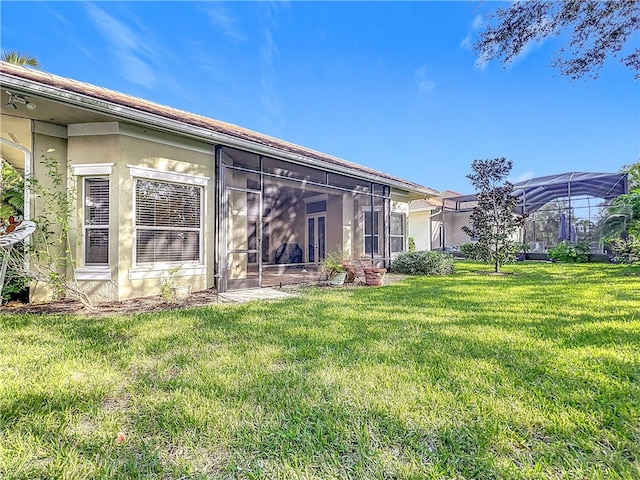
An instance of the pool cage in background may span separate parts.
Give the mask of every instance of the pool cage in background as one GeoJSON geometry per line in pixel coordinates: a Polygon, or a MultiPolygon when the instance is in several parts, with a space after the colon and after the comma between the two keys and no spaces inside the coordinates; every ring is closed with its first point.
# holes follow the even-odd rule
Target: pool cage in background
{"type": "MultiPolygon", "coordinates": [[[[616,197],[628,193],[628,179],[626,173],[605,173],[571,172],[555,175],[535,178],[514,184],[514,195],[519,198],[516,213],[526,216],[525,224],[520,233],[520,242],[529,243],[532,252],[540,253],[564,240],[570,241],[585,240],[591,242],[593,253],[599,253],[602,248],[598,223],[602,213],[616,197]]],[[[443,232],[452,231],[454,226],[469,222],[469,215],[476,205],[476,194],[443,198],[442,213],[443,232]]],[[[444,248],[451,245],[447,240],[446,235],[442,235],[440,247],[444,248]]]]}

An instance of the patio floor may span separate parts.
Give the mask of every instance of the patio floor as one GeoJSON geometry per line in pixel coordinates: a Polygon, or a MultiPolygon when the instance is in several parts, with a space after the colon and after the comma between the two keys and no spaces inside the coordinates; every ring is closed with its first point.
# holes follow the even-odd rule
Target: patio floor
{"type": "Polygon", "coordinates": [[[219,294],[219,301],[233,303],[242,303],[259,300],[279,300],[295,296],[294,294],[271,288],[257,288],[253,289],[241,290],[222,293],[219,294]]]}

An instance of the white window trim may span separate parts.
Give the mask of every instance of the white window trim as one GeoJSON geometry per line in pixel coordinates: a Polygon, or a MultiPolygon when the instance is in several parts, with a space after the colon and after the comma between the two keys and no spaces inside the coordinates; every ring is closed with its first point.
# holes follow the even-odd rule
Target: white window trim
{"type": "MultiPolygon", "coordinates": [[[[179,182],[172,180],[168,180],[168,178],[176,178],[176,174],[150,169],[144,168],[142,173],[151,171],[161,174],[160,178],[140,176],[134,177],[134,185],[132,193],[133,217],[132,248],[132,260],[133,268],[129,270],[129,279],[150,278],[155,278],[162,277],[166,269],[173,266],[186,264],[205,269],[204,234],[205,230],[204,226],[206,189],[204,187],[207,183],[209,178],[192,175],[184,175],[192,179],[206,179],[205,184],[184,182],[179,182]],[[136,185],[135,181],[139,179],[150,180],[163,182],[176,183],[184,185],[201,187],[200,206],[200,229],[189,229],[192,231],[200,231],[199,251],[200,261],[196,262],[167,262],[137,263],[137,235],[138,227],[135,220],[136,216],[137,203],[136,198],[136,185]],[[138,275],[142,272],[142,276],[138,275]]],[[[142,167],[133,167],[128,165],[132,173],[142,167]]],[[[193,275],[197,275],[201,273],[193,273],[193,275]]]]}
{"type": "Polygon", "coordinates": [[[111,174],[115,163],[96,163],[94,164],[76,164],[70,165],[74,176],[80,177],[81,176],[106,176],[111,174]]]}
{"type": "MultiPolygon", "coordinates": [[[[85,242],[86,239],[85,228],[86,201],[85,196],[85,182],[86,178],[94,177],[99,178],[101,177],[106,178],[110,181],[109,176],[112,172],[115,163],[94,163],[92,164],[77,164],[71,165],[73,176],[81,177],[82,185],[82,239],[81,243],[82,255],[82,262],[85,262],[86,247],[85,242]]],[[[77,267],[74,270],[75,279],[79,281],[112,281],[111,269],[109,264],[103,265],[93,265],[77,267]]]]}
{"type": "Polygon", "coordinates": [[[198,175],[182,173],[178,173],[131,165],[127,165],[130,171],[131,177],[154,180],[191,185],[201,186],[203,187],[207,186],[210,179],[210,177],[198,175]]]}
{"type": "MultiPolygon", "coordinates": [[[[82,263],[84,267],[93,268],[109,268],[109,262],[106,264],[87,264],[86,253],[87,226],[86,221],[87,208],[86,201],[86,180],[93,179],[104,179],[106,178],[109,183],[109,188],[110,190],[110,180],[108,176],[104,175],[90,175],[82,178],[82,199],[83,203],[82,210],[82,239],[81,243],[82,251],[82,263]]],[[[110,225],[108,224],[106,227],[108,231],[110,239],[111,237],[110,225]]],[[[104,226],[96,226],[92,225],[88,229],[97,228],[104,228],[104,226]]],[[[109,190],[109,209],[111,210],[111,196],[109,190]]],[[[109,241],[108,249],[110,250],[110,240],[109,241]]]]}
{"type": "Polygon", "coordinates": [[[391,239],[395,238],[402,237],[403,243],[401,252],[390,252],[392,255],[407,251],[407,242],[408,224],[407,226],[408,220],[408,216],[405,211],[401,210],[392,210],[390,213],[390,217],[394,215],[398,215],[402,217],[403,234],[401,235],[393,234],[389,229],[389,242],[391,245],[391,239]]]}
{"type": "Polygon", "coordinates": [[[91,266],[79,267],[75,269],[75,279],[79,281],[85,281],[89,280],[98,281],[108,281],[112,280],[111,269],[107,264],[103,266],[91,266]]]}
{"type": "MultiPolygon", "coordinates": [[[[128,273],[129,280],[135,280],[157,278],[163,278],[167,273],[168,269],[166,265],[163,267],[158,264],[147,268],[139,266],[129,270],[128,273]]],[[[189,276],[206,275],[206,267],[203,265],[195,265],[191,266],[182,266],[174,276],[189,276]]]]}
{"type": "Polygon", "coordinates": [[[317,201],[327,200],[328,202],[328,194],[319,194],[311,197],[307,197],[303,199],[305,204],[319,202],[317,201]]]}

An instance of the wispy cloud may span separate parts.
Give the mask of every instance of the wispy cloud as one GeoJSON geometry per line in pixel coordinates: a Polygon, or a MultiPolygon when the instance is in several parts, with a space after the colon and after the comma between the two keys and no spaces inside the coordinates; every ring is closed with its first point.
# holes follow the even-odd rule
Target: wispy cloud
{"type": "Polygon", "coordinates": [[[150,58],[153,54],[153,50],[147,43],[144,38],[124,23],[91,3],[87,3],[86,8],[89,17],[112,49],[118,62],[121,73],[125,79],[135,84],[150,88],[155,86],[157,77],[150,65],[150,58]]]}
{"type": "Polygon", "coordinates": [[[277,92],[278,79],[277,76],[277,63],[279,59],[280,53],[275,36],[277,29],[278,19],[281,8],[288,8],[288,4],[276,2],[260,2],[262,17],[265,24],[262,31],[262,35],[260,52],[261,84],[261,103],[265,116],[265,121],[273,132],[276,133],[285,125],[285,117],[283,111],[283,103],[277,92]]]}
{"type": "Polygon", "coordinates": [[[516,177],[510,177],[509,180],[512,183],[517,183],[525,181],[534,178],[534,172],[530,171],[528,171],[523,173],[516,177]]]}
{"type": "Polygon", "coordinates": [[[463,39],[460,44],[460,47],[467,50],[472,50],[473,44],[473,39],[476,33],[482,26],[483,19],[482,15],[479,14],[475,16],[473,21],[471,25],[471,29],[463,39]]]}
{"type": "Polygon", "coordinates": [[[219,32],[223,34],[231,40],[238,43],[247,41],[247,37],[238,25],[236,20],[229,10],[219,3],[209,3],[203,8],[210,22],[219,32]]]}
{"type": "Polygon", "coordinates": [[[431,92],[435,89],[436,85],[435,81],[431,79],[428,73],[429,68],[427,65],[423,65],[418,67],[414,73],[415,80],[418,88],[420,95],[431,92]]]}
{"type": "MultiPolygon", "coordinates": [[[[477,14],[474,18],[471,24],[470,30],[460,43],[460,48],[467,50],[472,51],[473,49],[474,40],[476,36],[478,31],[482,28],[484,20],[482,14],[477,14]]],[[[474,64],[475,68],[484,71],[488,64],[487,60],[481,56],[478,56],[474,64]]]]}
{"type": "Polygon", "coordinates": [[[478,30],[482,27],[483,19],[482,15],[479,14],[475,16],[473,21],[472,24],[472,29],[474,30],[478,30]]]}
{"type": "MultiPolygon", "coordinates": [[[[460,43],[460,47],[467,50],[473,50],[473,43],[478,31],[482,28],[484,19],[483,19],[482,15],[479,14],[474,17],[470,30],[460,43]]],[[[532,43],[532,42],[527,43],[516,57],[512,59],[507,67],[508,68],[521,61],[538,48],[544,43],[544,39],[540,41],[532,43]]],[[[485,70],[488,64],[488,60],[481,55],[476,58],[475,67],[480,70],[485,70]]],[[[542,22],[546,22],[549,20],[543,17],[542,22]]],[[[533,28],[538,28],[534,26],[533,28]]]]}

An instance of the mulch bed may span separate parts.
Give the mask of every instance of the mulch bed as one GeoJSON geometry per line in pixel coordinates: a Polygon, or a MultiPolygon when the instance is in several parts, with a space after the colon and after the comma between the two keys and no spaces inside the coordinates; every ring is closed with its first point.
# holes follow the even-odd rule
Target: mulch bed
{"type": "MultiPolygon", "coordinates": [[[[27,304],[19,302],[12,302],[0,306],[0,314],[21,314],[52,315],[73,314],[85,317],[99,317],[167,311],[191,307],[218,303],[222,301],[218,296],[214,288],[193,293],[179,302],[168,302],[160,296],[156,296],[109,302],[97,303],[91,308],[76,300],[66,299],[40,303],[33,303],[27,304]]],[[[404,279],[406,275],[385,274],[384,285],[389,285],[404,279]]],[[[301,287],[298,285],[283,286],[283,290],[293,292],[297,291],[301,287]]],[[[371,288],[357,284],[348,284],[343,287],[330,287],[333,288],[371,288]]]]}
{"type": "Polygon", "coordinates": [[[76,300],[70,299],[57,300],[48,302],[26,304],[18,302],[11,302],[0,307],[0,314],[40,314],[44,315],[67,314],[74,314],[86,317],[98,317],[155,312],[173,310],[188,307],[205,305],[218,302],[216,290],[206,290],[192,293],[188,298],[179,302],[168,302],[160,296],[155,296],[118,301],[97,303],[89,307],[76,300]]]}

